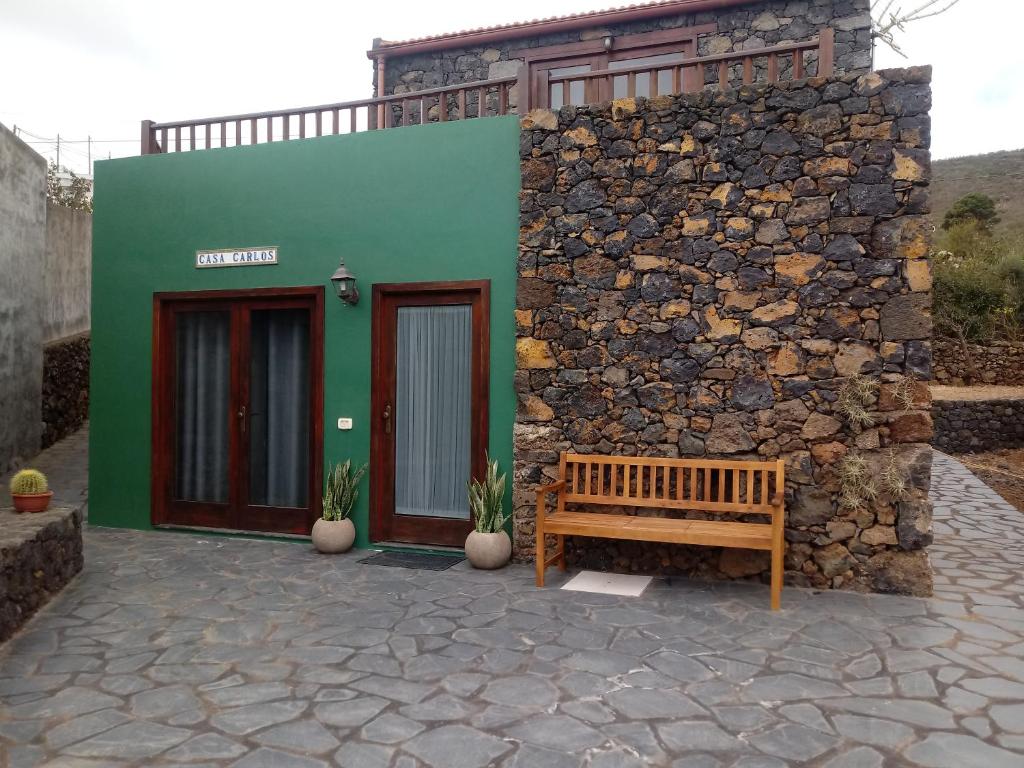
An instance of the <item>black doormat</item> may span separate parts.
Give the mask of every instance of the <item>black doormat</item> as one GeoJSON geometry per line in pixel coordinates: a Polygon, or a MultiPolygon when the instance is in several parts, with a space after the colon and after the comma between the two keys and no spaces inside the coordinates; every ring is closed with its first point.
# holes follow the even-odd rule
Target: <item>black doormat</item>
{"type": "Polygon", "coordinates": [[[445,570],[462,561],[464,557],[445,555],[408,552],[397,552],[383,551],[362,559],[356,562],[381,566],[437,571],[445,570]]]}

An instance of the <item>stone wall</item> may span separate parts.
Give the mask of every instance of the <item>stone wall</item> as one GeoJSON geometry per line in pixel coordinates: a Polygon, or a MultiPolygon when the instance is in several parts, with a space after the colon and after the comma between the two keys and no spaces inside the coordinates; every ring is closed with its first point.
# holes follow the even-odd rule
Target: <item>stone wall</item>
{"type": "Polygon", "coordinates": [[[934,377],[937,383],[956,386],[979,384],[1024,385],[1024,343],[1016,342],[996,341],[986,345],[968,344],[966,349],[956,340],[938,337],[933,340],[934,366],[934,377]]]}
{"type": "Polygon", "coordinates": [[[1024,399],[1001,398],[997,399],[965,399],[955,400],[935,399],[931,405],[935,432],[932,444],[938,449],[947,453],[977,452],[1003,448],[1015,448],[1024,447],[1024,399]]]}
{"type": "Polygon", "coordinates": [[[16,514],[9,508],[0,508],[0,642],[5,641],[37,611],[67,584],[83,568],[82,529],[82,510],[57,507],[41,513],[16,514]]]}
{"type": "Polygon", "coordinates": [[[43,268],[45,248],[46,207],[45,198],[46,165],[44,159],[0,124],[0,474],[39,451],[41,430],[40,399],[42,367],[42,350],[41,309],[45,300],[43,268]]]}
{"type": "Polygon", "coordinates": [[[88,332],[48,344],[44,349],[42,393],[42,415],[43,423],[42,448],[47,447],[78,430],[88,417],[89,389],[90,340],[88,332]]]}
{"type": "MultiPolygon", "coordinates": [[[[816,37],[820,28],[831,25],[836,31],[836,73],[865,73],[872,64],[869,0],[773,0],[769,2],[754,2],[717,11],[674,15],[631,23],[506,41],[483,46],[390,57],[386,61],[385,93],[402,93],[479,80],[517,75],[522,59],[513,58],[512,51],[597,39],[609,34],[615,36],[715,23],[718,31],[698,39],[699,52],[703,55],[758,48],[816,37]]],[[[376,90],[377,72],[374,68],[374,86],[376,90]]],[[[514,106],[517,97],[513,92],[511,99],[514,106]]],[[[808,73],[814,74],[814,64],[808,73]]]]}
{"type": "MultiPolygon", "coordinates": [[[[533,557],[533,487],[556,476],[558,452],[783,459],[787,462],[787,580],[794,584],[925,594],[930,590],[930,569],[922,549],[930,540],[930,418],[926,380],[930,378],[930,289],[928,223],[930,68],[918,68],[678,96],[532,113],[521,122],[522,187],[517,333],[514,529],[517,557],[533,557]],[[839,465],[851,454],[861,455],[877,478],[889,464],[908,489],[896,499],[883,493],[855,508],[840,507],[839,465]],[[840,413],[836,400],[855,374],[881,384],[868,403],[872,426],[851,426],[840,413]]],[[[761,575],[767,563],[756,553],[577,539],[570,544],[573,563],[617,570],[721,576],[761,575]]]]}

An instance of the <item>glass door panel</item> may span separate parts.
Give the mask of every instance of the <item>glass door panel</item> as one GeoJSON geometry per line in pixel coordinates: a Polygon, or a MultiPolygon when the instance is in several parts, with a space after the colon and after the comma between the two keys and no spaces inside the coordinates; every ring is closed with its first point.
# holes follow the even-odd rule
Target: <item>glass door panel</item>
{"type": "Polygon", "coordinates": [[[405,306],[397,308],[395,428],[395,514],[469,520],[466,490],[471,464],[471,423],[472,305],[405,306]]]}
{"type": "MultiPolygon", "coordinates": [[[[549,105],[551,109],[557,109],[567,104],[580,105],[586,103],[586,81],[582,79],[569,81],[569,100],[565,100],[564,84],[561,82],[550,84],[549,89],[549,105]]],[[[590,72],[593,68],[588,64],[569,66],[550,69],[548,73],[550,77],[579,74],[590,72]]]]}
{"type": "MultiPolygon", "coordinates": [[[[684,54],[680,52],[621,59],[608,62],[608,69],[615,70],[650,65],[654,68],[658,65],[665,65],[683,62],[684,54]]],[[[637,72],[635,76],[635,97],[648,97],[652,95],[650,74],[646,72],[637,72]]],[[[656,72],[658,80],[658,95],[672,94],[673,89],[672,69],[663,69],[656,72]]],[[[613,77],[613,99],[624,98],[628,96],[628,78],[625,74],[613,77]]]]}
{"type": "Polygon", "coordinates": [[[174,482],[174,498],[183,501],[225,504],[229,501],[230,411],[231,313],[227,311],[180,312],[176,317],[175,342],[175,388],[176,440],[174,482]]]}
{"type": "Polygon", "coordinates": [[[254,505],[297,508],[306,506],[309,493],[309,455],[310,393],[309,378],[310,314],[307,309],[253,309],[250,318],[250,370],[248,420],[249,455],[249,503],[254,505]]]}

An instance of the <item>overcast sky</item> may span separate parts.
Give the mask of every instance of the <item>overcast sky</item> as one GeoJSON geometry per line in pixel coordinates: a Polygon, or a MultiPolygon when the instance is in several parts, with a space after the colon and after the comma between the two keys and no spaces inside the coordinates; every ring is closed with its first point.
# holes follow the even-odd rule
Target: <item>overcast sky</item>
{"type": "MultiPolygon", "coordinates": [[[[622,4],[607,0],[520,0],[516,3],[319,0],[261,2],[257,0],[0,0],[0,122],[51,141],[32,144],[43,154],[53,157],[55,135],[76,143],[62,144],[62,163],[81,173],[87,169],[87,135],[93,138],[93,158],[138,154],[139,120],[167,121],[358,99],[371,96],[371,65],[365,54],[374,37],[398,39],[622,4]]],[[[1024,24],[1024,4],[1014,0],[965,0],[945,15],[912,25],[900,39],[911,64],[934,64],[933,156],[946,157],[1024,146],[1020,120],[1024,113],[1024,50],[1019,37],[1024,24]]],[[[876,67],[902,66],[905,61],[886,48],[877,49],[876,67]]]]}

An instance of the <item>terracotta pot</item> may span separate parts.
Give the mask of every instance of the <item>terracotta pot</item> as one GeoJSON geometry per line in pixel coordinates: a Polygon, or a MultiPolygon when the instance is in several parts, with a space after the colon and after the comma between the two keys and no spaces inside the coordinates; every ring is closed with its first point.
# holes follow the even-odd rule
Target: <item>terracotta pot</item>
{"type": "Polygon", "coordinates": [[[36,494],[12,494],[12,498],[15,511],[19,513],[29,512],[36,513],[45,511],[49,505],[54,492],[48,490],[47,492],[36,494]]]}
{"type": "Polygon", "coordinates": [[[465,543],[465,553],[472,566],[476,568],[490,570],[502,567],[509,562],[512,551],[511,542],[506,532],[484,533],[474,531],[469,534],[465,543]]]}
{"type": "Polygon", "coordinates": [[[353,545],[355,534],[354,525],[350,519],[346,519],[335,521],[330,521],[320,518],[315,523],[312,529],[312,543],[318,552],[330,554],[347,552],[353,545]]]}

